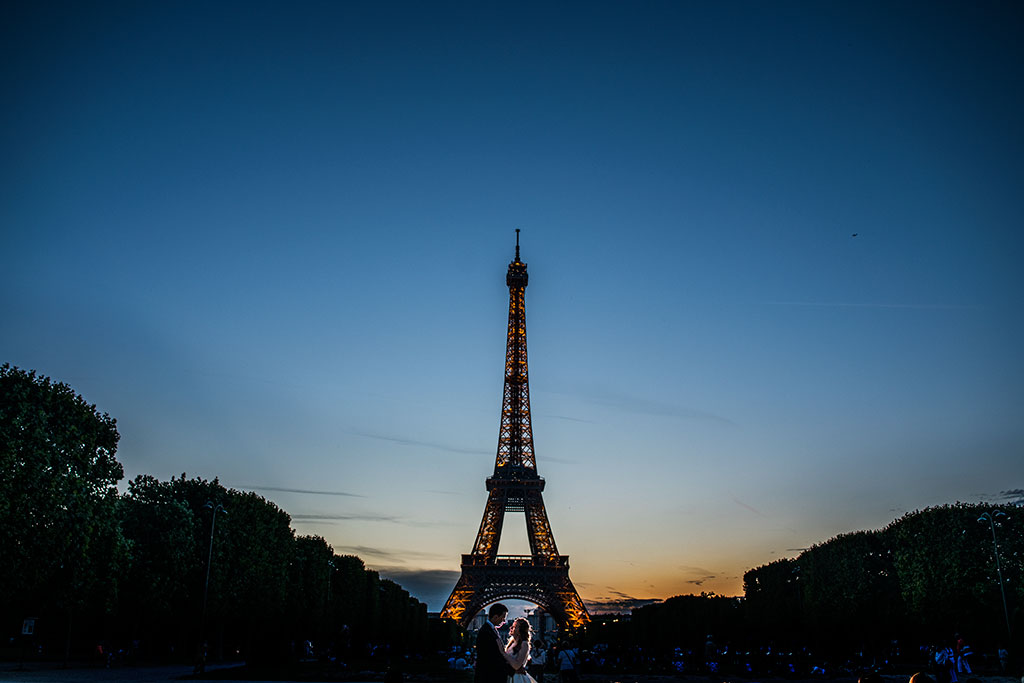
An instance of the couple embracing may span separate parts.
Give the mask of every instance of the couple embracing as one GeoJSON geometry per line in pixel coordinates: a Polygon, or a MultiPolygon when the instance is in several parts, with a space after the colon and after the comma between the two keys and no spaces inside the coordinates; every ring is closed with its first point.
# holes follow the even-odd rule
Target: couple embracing
{"type": "Polygon", "coordinates": [[[525,618],[518,618],[513,622],[507,643],[502,644],[498,629],[505,622],[508,610],[502,603],[495,603],[489,608],[487,620],[477,633],[476,654],[475,683],[537,683],[526,671],[529,660],[531,634],[529,623],[525,618]]]}

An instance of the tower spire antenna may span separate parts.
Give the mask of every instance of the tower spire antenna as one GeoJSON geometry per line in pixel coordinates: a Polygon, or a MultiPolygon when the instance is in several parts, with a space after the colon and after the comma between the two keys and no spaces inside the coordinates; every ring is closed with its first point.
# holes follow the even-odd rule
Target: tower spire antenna
{"type": "Polygon", "coordinates": [[[516,251],[515,258],[518,262],[520,258],[519,241],[519,237],[520,229],[515,229],[516,235],[516,251]]]}

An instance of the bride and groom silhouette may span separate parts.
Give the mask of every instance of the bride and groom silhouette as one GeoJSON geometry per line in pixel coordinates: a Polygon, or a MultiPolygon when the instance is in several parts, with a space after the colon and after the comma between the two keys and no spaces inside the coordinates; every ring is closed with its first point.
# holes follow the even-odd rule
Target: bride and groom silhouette
{"type": "Polygon", "coordinates": [[[505,622],[509,610],[502,603],[495,603],[489,608],[487,620],[477,633],[476,644],[476,664],[474,678],[474,683],[537,683],[525,670],[530,658],[530,647],[531,635],[529,622],[521,617],[513,621],[508,641],[503,645],[498,630],[505,622]]]}

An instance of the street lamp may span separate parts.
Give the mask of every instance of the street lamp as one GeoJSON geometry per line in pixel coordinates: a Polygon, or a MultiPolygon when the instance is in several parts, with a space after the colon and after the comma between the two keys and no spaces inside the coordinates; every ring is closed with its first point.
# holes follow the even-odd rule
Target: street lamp
{"type": "Polygon", "coordinates": [[[221,504],[208,501],[204,506],[205,509],[212,509],[213,513],[211,521],[209,546],[207,567],[204,588],[204,592],[201,621],[199,661],[197,665],[198,674],[205,672],[206,654],[206,620],[210,574],[215,526],[217,513],[221,512],[226,515],[228,511],[221,504]]]}
{"type": "Polygon", "coordinates": [[[333,558],[327,561],[328,572],[327,573],[327,586],[325,607],[325,611],[328,611],[330,607],[331,593],[331,584],[334,572],[336,568],[333,558]]]}
{"type": "Polygon", "coordinates": [[[997,572],[1004,610],[1005,619],[1008,632],[1008,636],[1012,638],[1012,633],[1001,569],[999,558],[999,554],[995,531],[995,520],[999,518],[1008,518],[1006,514],[999,510],[993,510],[988,512],[984,512],[977,520],[980,524],[989,523],[991,529],[997,572]]]}

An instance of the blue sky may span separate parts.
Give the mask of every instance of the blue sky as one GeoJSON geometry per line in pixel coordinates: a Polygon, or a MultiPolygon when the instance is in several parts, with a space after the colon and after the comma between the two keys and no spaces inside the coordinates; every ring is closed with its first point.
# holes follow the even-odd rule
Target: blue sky
{"type": "MultiPolygon", "coordinates": [[[[1013,3],[508,3],[23,3],[9,4],[0,34],[0,253],[0,359],[63,380],[118,419],[127,474],[218,476],[228,486],[256,489],[292,513],[298,532],[322,534],[340,552],[355,552],[437,609],[456,580],[460,553],[471,550],[497,442],[507,307],[504,277],[518,227],[530,273],[527,307],[536,453],[553,530],[583,597],[591,602],[659,598],[698,590],[739,594],[744,571],[845,531],[881,527],[907,510],[959,500],[999,502],[1024,485],[1024,364],[1021,360],[1024,241],[1023,11],[1013,3]]],[[[501,552],[525,549],[525,528],[509,516],[501,552]]]]}

